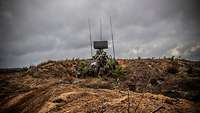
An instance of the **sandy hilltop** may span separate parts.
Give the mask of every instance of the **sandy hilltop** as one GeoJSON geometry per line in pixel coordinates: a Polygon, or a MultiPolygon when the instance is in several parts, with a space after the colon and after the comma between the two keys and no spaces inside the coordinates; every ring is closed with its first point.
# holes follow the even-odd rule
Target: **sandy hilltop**
{"type": "Polygon", "coordinates": [[[90,60],[85,60],[73,59],[75,60],[54,61],[50,61],[25,69],[14,71],[1,71],[0,76],[0,113],[129,113],[200,113],[200,74],[200,61],[190,61],[182,59],[122,59],[117,60],[119,64],[122,68],[123,74],[116,77],[94,77],[90,76],[78,77],[76,68],[83,64],[87,64],[90,60]]]}

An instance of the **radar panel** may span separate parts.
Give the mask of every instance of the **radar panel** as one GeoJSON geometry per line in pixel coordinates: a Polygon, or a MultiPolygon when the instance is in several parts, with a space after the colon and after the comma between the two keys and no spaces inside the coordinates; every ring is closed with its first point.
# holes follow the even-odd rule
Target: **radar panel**
{"type": "Polygon", "coordinates": [[[108,41],[94,41],[94,49],[108,49],[108,41]]]}

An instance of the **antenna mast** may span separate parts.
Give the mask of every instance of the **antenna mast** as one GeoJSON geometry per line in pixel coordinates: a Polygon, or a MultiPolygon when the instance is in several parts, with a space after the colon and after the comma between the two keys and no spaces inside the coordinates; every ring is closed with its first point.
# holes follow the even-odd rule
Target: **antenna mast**
{"type": "Polygon", "coordinates": [[[114,42],[113,35],[112,24],[112,20],[110,15],[110,23],[111,33],[112,41],[113,53],[113,57],[115,61],[115,53],[114,42]]]}
{"type": "Polygon", "coordinates": [[[91,30],[91,26],[89,18],[88,20],[89,32],[90,36],[90,40],[91,52],[91,58],[93,54],[92,47],[92,43],[91,30]]]}
{"type": "Polygon", "coordinates": [[[100,39],[102,42],[102,20],[100,18],[100,39]]]}

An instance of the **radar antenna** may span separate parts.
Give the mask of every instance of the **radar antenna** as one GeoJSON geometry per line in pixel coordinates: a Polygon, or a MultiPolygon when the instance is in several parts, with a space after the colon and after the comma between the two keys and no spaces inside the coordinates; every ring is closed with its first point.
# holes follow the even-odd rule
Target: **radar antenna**
{"type": "Polygon", "coordinates": [[[112,22],[111,15],[110,17],[110,25],[111,33],[112,41],[113,53],[113,58],[115,61],[115,53],[114,42],[113,35],[112,22]]]}
{"type": "Polygon", "coordinates": [[[90,47],[91,51],[91,58],[93,55],[92,46],[92,42],[91,29],[90,19],[88,19],[89,32],[90,36],[89,39],[90,37],[90,43],[91,49],[90,47]]]}

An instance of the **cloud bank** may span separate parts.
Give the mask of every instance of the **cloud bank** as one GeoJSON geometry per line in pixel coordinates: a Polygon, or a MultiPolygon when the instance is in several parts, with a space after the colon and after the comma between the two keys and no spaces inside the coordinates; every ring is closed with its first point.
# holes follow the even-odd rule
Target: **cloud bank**
{"type": "MultiPolygon", "coordinates": [[[[197,53],[200,53],[200,23],[199,4],[198,0],[128,0],[75,0],[19,0],[15,1],[11,0],[0,0],[0,7],[0,67],[18,67],[27,66],[51,59],[56,60],[75,57],[84,58],[90,58],[90,50],[88,24],[88,17],[91,21],[92,33],[92,40],[99,40],[99,20],[102,19],[103,39],[111,41],[111,36],[109,22],[109,17],[112,17],[114,36],[116,48],[116,58],[131,58],[139,56],[145,57],[179,56],[194,60],[200,60],[200,55],[197,53]]],[[[112,55],[112,48],[109,48],[108,53],[112,55]]]]}

